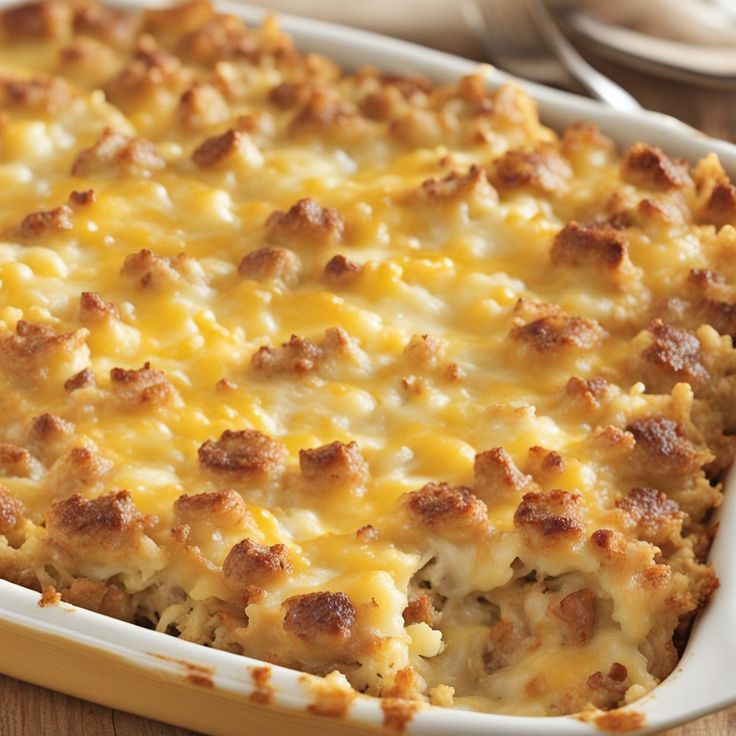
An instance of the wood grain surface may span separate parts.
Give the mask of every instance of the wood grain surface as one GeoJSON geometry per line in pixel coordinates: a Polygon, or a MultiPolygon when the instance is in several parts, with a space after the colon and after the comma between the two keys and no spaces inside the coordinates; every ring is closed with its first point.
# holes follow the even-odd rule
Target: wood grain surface
{"type": "MultiPolygon", "coordinates": [[[[191,732],[69,697],[8,678],[0,676],[0,736],[194,736],[191,732]]],[[[736,90],[708,89],[625,70],[598,57],[589,48],[585,54],[599,69],[624,86],[646,107],[672,115],[711,135],[732,141],[736,141],[736,90]]],[[[385,0],[372,0],[370,18],[365,19],[354,10],[356,6],[342,0],[325,0],[308,4],[317,15],[335,17],[344,22],[360,24],[416,40],[476,59],[485,60],[474,36],[462,28],[456,10],[448,17],[446,9],[456,4],[410,0],[402,9],[402,19],[390,20],[385,0]],[[418,32],[416,25],[418,18],[422,22],[418,32]]],[[[736,707],[666,732],[667,736],[736,736],[736,707]]],[[[299,5],[295,0],[282,0],[280,6],[293,11],[299,5]]],[[[298,9],[305,15],[307,6],[302,4],[298,9]]],[[[263,2],[269,5],[279,5],[279,2],[263,2]]]]}

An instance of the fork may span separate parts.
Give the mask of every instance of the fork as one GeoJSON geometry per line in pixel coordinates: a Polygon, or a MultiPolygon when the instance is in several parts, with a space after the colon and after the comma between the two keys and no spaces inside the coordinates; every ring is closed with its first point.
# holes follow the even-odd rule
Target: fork
{"type": "Polygon", "coordinates": [[[582,87],[592,96],[619,110],[640,110],[641,106],[628,92],[592,67],[577,51],[560,30],[542,0],[466,0],[462,6],[465,20],[478,36],[488,55],[501,67],[515,75],[577,91],[582,87]]]}

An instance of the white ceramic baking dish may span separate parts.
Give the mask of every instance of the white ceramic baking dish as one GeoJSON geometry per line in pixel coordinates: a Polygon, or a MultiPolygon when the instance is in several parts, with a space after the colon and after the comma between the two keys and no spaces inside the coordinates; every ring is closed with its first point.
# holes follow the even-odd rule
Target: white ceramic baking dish
{"type": "MultiPolygon", "coordinates": [[[[387,721],[379,700],[358,696],[343,714],[338,707],[331,718],[314,715],[315,696],[301,673],[199,646],[64,604],[39,608],[36,593],[0,580],[0,672],[82,698],[218,736],[248,733],[289,735],[376,733],[387,721]]],[[[634,733],[651,733],[736,703],[736,628],[732,624],[736,610],[736,492],[736,475],[732,473],[726,500],[720,512],[720,529],[710,555],[722,583],[696,624],[682,660],[671,676],[650,694],[623,710],[641,715],[634,733]]],[[[651,113],[620,113],[589,100],[533,84],[524,83],[538,101],[544,122],[558,129],[576,120],[593,120],[622,146],[638,140],[654,142],[670,152],[693,161],[715,150],[728,170],[736,172],[736,146],[709,138],[672,119],[651,113]]],[[[368,63],[393,72],[421,72],[439,81],[451,81],[477,67],[473,62],[396,40],[327,23],[282,16],[282,24],[302,48],[323,52],[348,68],[368,63]]],[[[596,723],[573,717],[533,718],[498,716],[426,707],[416,712],[404,728],[410,733],[428,735],[570,736],[601,732],[596,723]]],[[[256,22],[265,11],[232,2],[221,2],[218,7],[256,22]]],[[[495,72],[490,83],[495,86],[510,78],[495,72]]],[[[127,0],[124,4],[137,7],[159,3],[127,0]]]]}

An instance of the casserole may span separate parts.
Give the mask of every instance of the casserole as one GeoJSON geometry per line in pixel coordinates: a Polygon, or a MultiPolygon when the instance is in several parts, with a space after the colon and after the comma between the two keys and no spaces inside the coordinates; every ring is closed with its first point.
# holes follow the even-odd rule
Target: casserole
{"type": "MultiPolygon", "coordinates": [[[[190,682],[194,682],[199,684],[201,686],[208,687],[202,683],[207,682],[212,682],[212,678],[209,676],[208,671],[204,671],[200,669],[195,668],[194,671],[187,672],[187,676],[190,682]]],[[[403,723],[407,718],[406,714],[403,715],[399,712],[389,712],[388,714],[384,714],[387,721],[390,726],[392,724],[403,723]]],[[[641,717],[633,718],[626,724],[630,726],[635,722],[638,726],[642,721],[641,717]]],[[[573,112],[573,113],[582,115],[580,108],[576,109],[574,103],[570,103],[572,106],[568,112],[573,112]]],[[[412,724],[417,724],[417,728],[419,726],[421,715],[419,712],[412,720],[412,724]]],[[[411,56],[411,47],[398,47],[399,51],[408,49],[409,56],[411,56]]],[[[363,705],[360,703],[356,703],[355,707],[350,709],[351,715],[354,709],[358,709],[363,705]]],[[[264,700],[267,696],[262,693],[256,696],[264,700]]],[[[592,117],[585,112],[585,117],[589,119],[592,117]]],[[[519,727],[523,726],[522,722],[519,721],[514,723],[520,724],[519,727]]],[[[652,138],[652,136],[641,135],[641,137],[645,137],[652,138]]],[[[217,677],[214,678],[214,683],[217,684],[217,677]]],[[[321,706],[315,706],[319,712],[321,706]]],[[[658,139],[658,143],[662,140],[661,135],[658,139]]],[[[384,710],[386,710],[385,706],[390,704],[384,703],[384,710]]],[[[564,105],[562,105],[560,109],[564,110],[564,105]]],[[[434,77],[438,76],[437,74],[433,74],[434,77]]],[[[401,53],[397,52],[400,57],[401,53]]],[[[208,730],[212,729],[208,726],[208,730]]],[[[193,668],[189,667],[190,671],[193,668]]],[[[390,62],[386,62],[390,65],[390,62]]],[[[465,716],[463,713],[463,719],[465,716]]],[[[715,144],[713,147],[716,148],[715,144]]],[[[561,117],[560,123],[562,119],[561,117]]],[[[619,722],[619,726],[621,725],[619,722]]],[[[567,727],[569,728],[569,724],[567,727]]]]}

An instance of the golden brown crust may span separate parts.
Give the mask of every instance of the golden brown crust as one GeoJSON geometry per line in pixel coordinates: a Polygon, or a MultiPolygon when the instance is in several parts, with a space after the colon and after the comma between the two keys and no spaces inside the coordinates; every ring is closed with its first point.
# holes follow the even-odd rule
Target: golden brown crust
{"type": "Polygon", "coordinates": [[[591,409],[599,409],[609,391],[610,385],[606,379],[600,376],[584,379],[573,376],[568,381],[565,387],[566,395],[570,398],[582,402],[583,405],[591,409]]]}
{"type": "Polygon", "coordinates": [[[323,446],[306,450],[299,450],[299,461],[302,478],[310,485],[318,489],[330,489],[350,487],[355,488],[364,484],[368,476],[368,466],[355,441],[346,444],[339,441],[335,441],[323,446]]]}
{"type": "Polygon", "coordinates": [[[501,191],[529,188],[545,194],[551,194],[563,187],[572,174],[570,164],[552,144],[542,143],[534,147],[524,146],[519,148],[511,149],[493,162],[490,178],[495,187],[501,191]]]}
{"type": "Polygon", "coordinates": [[[71,218],[73,213],[71,208],[67,205],[62,205],[51,210],[31,213],[22,220],[18,228],[18,235],[22,238],[28,240],[33,240],[54,234],[56,232],[72,229],[73,225],[71,218]]]}
{"type": "Polygon", "coordinates": [[[190,130],[199,130],[215,126],[226,121],[230,116],[230,108],[220,91],[214,85],[204,82],[196,82],[181,95],[177,112],[181,125],[190,130]]]}
{"type": "Polygon", "coordinates": [[[0,486],[0,534],[5,535],[17,527],[23,519],[24,509],[22,503],[5,486],[0,486]]]}
{"type": "Polygon", "coordinates": [[[601,337],[601,328],[596,321],[582,317],[570,316],[558,311],[551,311],[549,314],[529,322],[515,325],[509,333],[511,339],[531,352],[536,353],[550,353],[580,350],[589,350],[599,342],[601,337]]]}
{"type": "Polygon", "coordinates": [[[222,134],[208,138],[201,143],[192,153],[192,159],[194,163],[203,168],[213,167],[225,163],[237,154],[242,144],[245,134],[237,130],[230,128],[222,134]]]}
{"type": "Polygon", "coordinates": [[[485,170],[479,165],[473,164],[464,175],[454,170],[441,179],[429,178],[422,183],[417,192],[419,199],[423,199],[435,204],[461,199],[466,199],[472,196],[495,199],[497,196],[487,177],[485,170]]]}
{"type": "Polygon", "coordinates": [[[290,133],[318,133],[324,135],[328,130],[333,135],[339,135],[342,130],[352,130],[360,120],[357,109],[353,103],[342,98],[331,89],[319,87],[312,90],[309,96],[293,118],[290,127],[290,133]]]}
{"type": "Polygon", "coordinates": [[[119,311],[116,305],[103,299],[97,292],[83,292],[80,296],[80,320],[86,324],[101,323],[113,320],[118,320],[120,317],[119,311]]]}
{"type": "Polygon", "coordinates": [[[300,269],[300,259],[294,252],[288,249],[268,247],[264,247],[249,253],[243,258],[238,267],[239,274],[244,277],[258,281],[267,281],[279,279],[285,284],[294,285],[298,281],[300,269]]]}
{"type": "Polygon", "coordinates": [[[653,338],[651,343],[641,354],[642,363],[641,367],[643,379],[650,391],[669,392],[676,382],[686,381],[696,388],[709,380],[709,374],[704,364],[704,358],[699,340],[695,334],[685,329],[666,324],[657,318],[648,328],[653,338]]]}
{"type": "Polygon", "coordinates": [[[74,447],[56,460],[45,479],[45,483],[55,497],[65,497],[78,492],[86,492],[106,476],[112,467],[112,462],[88,447],[74,447]]]}
{"type": "Polygon", "coordinates": [[[143,515],[138,512],[128,491],[122,490],[89,500],[78,494],[54,503],[48,513],[46,523],[49,536],[52,541],[69,551],[86,550],[105,550],[116,551],[130,548],[141,532],[144,521],[143,515]]]}
{"type": "Polygon", "coordinates": [[[72,165],[71,173],[75,176],[88,176],[119,173],[140,177],[149,177],[151,173],[165,168],[165,161],[157,154],[153,143],[141,137],[131,137],[107,127],[103,132],[100,138],[90,147],[79,152],[72,165]]]}
{"type": "Polygon", "coordinates": [[[163,371],[151,369],[150,363],[146,362],[140,369],[126,369],[115,367],[110,371],[111,387],[113,394],[118,401],[130,407],[162,406],[176,401],[178,394],[167,378],[163,371]]]}
{"type": "Polygon", "coordinates": [[[246,590],[251,586],[264,587],[283,580],[293,572],[293,567],[289,557],[288,548],[282,544],[277,544],[270,546],[261,545],[247,538],[241,541],[231,548],[223,564],[223,576],[226,584],[231,590],[238,591],[246,590]]]}
{"type": "Polygon", "coordinates": [[[68,587],[60,590],[61,600],[76,606],[127,621],[133,621],[136,609],[136,602],[126,591],[117,585],[82,577],[77,579],[68,587]]]}
{"type": "Polygon", "coordinates": [[[630,263],[628,256],[628,242],[624,233],[607,226],[584,227],[571,220],[555,237],[551,251],[552,265],[574,267],[592,266],[604,272],[620,270],[630,263]]]}
{"type": "Polygon", "coordinates": [[[578,541],[583,535],[585,528],[577,515],[582,499],[579,493],[571,493],[561,490],[554,490],[548,493],[529,492],[524,495],[514,515],[514,524],[522,531],[532,546],[541,548],[578,541]]]}
{"type": "Polygon", "coordinates": [[[686,161],[669,157],[659,148],[642,143],[635,143],[627,150],[621,165],[621,177],[623,181],[643,189],[662,191],[684,187],[692,185],[692,180],[689,175],[686,161]]]}
{"type": "Polygon", "coordinates": [[[174,502],[174,512],[178,521],[184,523],[196,523],[213,524],[219,526],[229,526],[240,522],[245,516],[247,512],[245,503],[237,491],[231,489],[200,493],[192,495],[184,494],[174,502]]]}
{"type": "Polygon", "coordinates": [[[409,602],[402,613],[405,626],[418,623],[424,623],[431,625],[436,614],[427,595],[423,594],[417,598],[409,602]]]}
{"type": "Polygon", "coordinates": [[[148,249],[144,249],[126,256],[121,269],[122,275],[143,289],[157,289],[162,288],[180,283],[183,277],[193,281],[190,256],[182,253],[174,257],[159,256],[148,249]]]}
{"type": "Polygon", "coordinates": [[[404,349],[404,355],[407,360],[414,370],[420,370],[431,371],[440,367],[445,355],[445,345],[443,341],[435,336],[426,333],[412,335],[411,339],[404,349]]]}
{"type": "Polygon", "coordinates": [[[74,375],[64,382],[64,386],[65,390],[72,391],[96,385],[96,380],[93,372],[90,368],[85,368],[74,375]]]}
{"type": "Polygon", "coordinates": [[[69,103],[72,95],[71,88],[63,78],[38,75],[24,79],[1,75],[0,80],[0,101],[3,108],[7,108],[44,114],[53,115],[62,112],[69,103]]]}
{"type": "Polygon", "coordinates": [[[31,454],[27,449],[10,443],[0,443],[0,471],[3,475],[7,476],[28,478],[35,477],[37,480],[44,471],[40,464],[31,454]]]}
{"type": "Polygon", "coordinates": [[[677,502],[669,498],[661,491],[646,487],[636,487],[631,489],[625,498],[616,501],[616,506],[625,512],[640,539],[661,545],[679,533],[682,523],[686,516],[679,508],[677,502]]]}
{"type": "Polygon", "coordinates": [[[718,228],[722,227],[727,224],[736,224],[736,187],[729,182],[715,184],[701,212],[700,218],[702,222],[714,224],[718,228]]]}
{"type": "Polygon", "coordinates": [[[49,444],[72,435],[75,428],[74,424],[54,414],[49,413],[45,413],[32,419],[30,430],[30,439],[39,443],[45,444],[49,444]]]}
{"type": "Polygon", "coordinates": [[[95,203],[96,199],[96,195],[93,189],[80,191],[74,190],[70,193],[68,201],[69,205],[74,206],[83,206],[85,207],[95,203]]]}
{"type": "Polygon", "coordinates": [[[141,19],[139,14],[123,8],[113,8],[93,2],[88,2],[75,9],[74,20],[74,28],[76,32],[92,36],[112,45],[122,48],[128,48],[132,46],[140,25],[141,19]]]}
{"type": "Polygon", "coordinates": [[[568,594],[557,603],[549,607],[550,613],[562,624],[563,644],[580,647],[586,644],[592,637],[595,632],[596,624],[596,596],[590,589],[584,588],[568,594]]]}
{"type": "Polygon", "coordinates": [[[598,126],[593,123],[585,121],[581,121],[572,124],[564,130],[560,144],[562,153],[568,158],[573,158],[580,153],[598,149],[608,151],[614,150],[615,146],[612,140],[601,132],[598,126]]]}
{"type": "Polygon", "coordinates": [[[625,429],[635,437],[636,444],[632,460],[645,472],[654,477],[661,478],[683,477],[696,472],[707,459],[707,454],[699,450],[688,438],[682,425],[664,416],[654,415],[632,421],[625,429]]]}
{"type": "Polygon", "coordinates": [[[286,453],[286,448],[282,443],[256,430],[225,430],[217,441],[208,440],[201,445],[198,451],[199,463],[212,472],[234,474],[247,477],[272,476],[281,471],[286,453]]]}
{"type": "Polygon", "coordinates": [[[428,483],[420,489],[403,495],[403,503],[411,519],[418,524],[439,530],[458,530],[483,526],[488,522],[486,505],[472,493],[470,488],[463,486],[457,486],[444,483],[428,483]]]}
{"type": "Polygon", "coordinates": [[[292,375],[301,376],[317,371],[326,360],[334,356],[338,357],[344,354],[349,350],[350,338],[342,328],[328,328],[325,332],[324,339],[318,344],[308,339],[293,334],[288,343],[283,343],[280,348],[273,348],[266,346],[259,348],[252,357],[251,364],[254,371],[264,377],[279,375],[292,375]]]}
{"type": "Polygon", "coordinates": [[[176,89],[184,80],[184,74],[180,60],[175,56],[157,47],[150,36],[143,36],[139,42],[139,47],[123,69],[105,85],[104,90],[108,98],[115,104],[124,109],[132,103],[136,98],[150,93],[157,88],[166,87],[176,89]]]}
{"type": "Polygon", "coordinates": [[[2,15],[3,28],[10,40],[60,40],[68,37],[71,33],[72,15],[72,5],[56,0],[42,0],[38,2],[34,2],[12,7],[4,11],[2,15]]]}
{"type": "Polygon", "coordinates": [[[286,632],[299,638],[318,644],[322,641],[334,642],[347,640],[352,636],[356,621],[356,613],[354,605],[348,596],[341,592],[314,592],[289,598],[282,604],[286,611],[283,623],[283,627],[286,632]]]}
{"type": "Polygon", "coordinates": [[[607,674],[597,671],[587,678],[586,685],[592,692],[591,702],[597,707],[606,710],[617,707],[623,703],[624,696],[628,687],[626,683],[628,676],[628,669],[623,665],[614,661],[607,674]]]}
{"type": "Polygon", "coordinates": [[[347,288],[355,284],[360,278],[363,268],[361,265],[354,262],[342,254],[337,254],[328,261],[324,268],[322,276],[323,281],[329,286],[334,289],[340,289],[347,288]]]}
{"type": "Polygon", "coordinates": [[[88,333],[87,329],[80,329],[70,333],[56,334],[49,325],[32,323],[20,319],[16,326],[16,335],[8,334],[0,336],[0,365],[18,381],[25,384],[44,381],[48,376],[50,370],[56,363],[73,358],[85,343],[88,333]]]}
{"type": "Polygon", "coordinates": [[[517,494],[527,490],[533,483],[533,479],[518,468],[511,457],[504,448],[498,447],[476,454],[474,464],[474,482],[473,489],[476,495],[487,502],[510,494],[517,494]]]}
{"type": "Polygon", "coordinates": [[[316,244],[326,244],[340,241],[344,232],[345,224],[343,219],[336,209],[322,207],[314,200],[310,198],[303,198],[296,202],[287,212],[276,211],[271,214],[266,222],[266,233],[268,240],[275,243],[304,242],[316,244]]]}

